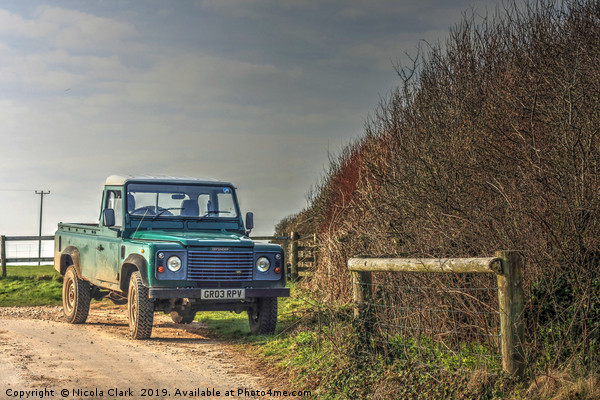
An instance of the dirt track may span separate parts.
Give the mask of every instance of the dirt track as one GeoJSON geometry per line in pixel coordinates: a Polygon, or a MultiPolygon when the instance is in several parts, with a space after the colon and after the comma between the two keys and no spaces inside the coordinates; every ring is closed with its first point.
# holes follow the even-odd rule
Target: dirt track
{"type": "Polygon", "coordinates": [[[147,341],[134,341],[127,338],[128,329],[125,307],[115,307],[102,303],[93,303],[86,325],[72,325],[65,322],[60,307],[0,308],[0,398],[14,398],[15,391],[38,390],[30,393],[30,398],[39,398],[43,389],[54,390],[53,395],[42,397],[53,399],[156,399],[160,398],[183,399],[193,398],[222,399],[262,399],[295,397],[278,397],[247,392],[251,390],[260,391],[291,389],[274,385],[275,380],[248,373],[257,370],[258,366],[237,353],[224,344],[206,337],[206,329],[197,322],[186,325],[173,324],[168,316],[156,313],[152,338],[147,341]],[[68,396],[61,396],[61,390],[68,392],[68,396]],[[237,389],[248,390],[240,395],[237,389]]]}

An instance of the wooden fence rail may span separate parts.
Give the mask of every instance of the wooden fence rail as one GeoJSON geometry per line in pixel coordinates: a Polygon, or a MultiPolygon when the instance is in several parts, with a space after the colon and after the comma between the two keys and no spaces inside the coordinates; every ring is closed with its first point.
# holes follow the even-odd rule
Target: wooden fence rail
{"type": "Polygon", "coordinates": [[[353,293],[355,318],[370,318],[366,315],[369,311],[365,305],[371,300],[372,272],[470,273],[494,273],[497,278],[499,303],[502,367],[507,373],[522,376],[524,369],[523,342],[524,338],[523,311],[522,260],[518,252],[512,251],[498,251],[494,257],[482,258],[422,259],[401,259],[351,258],[348,262],[348,267],[353,277],[353,293]]]}
{"type": "Polygon", "coordinates": [[[316,236],[312,234],[308,235],[295,232],[291,232],[290,236],[264,236],[250,237],[254,240],[270,240],[283,241],[282,246],[285,252],[284,257],[285,260],[289,260],[286,264],[286,273],[289,273],[290,279],[294,281],[298,280],[300,272],[305,272],[309,269],[306,267],[301,267],[300,263],[304,263],[308,262],[312,263],[316,263],[316,257],[313,252],[313,257],[306,257],[300,258],[300,253],[313,248],[316,243],[316,236]],[[299,244],[303,240],[310,240],[313,246],[303,245],[299,244]],[[288,268],[288,264],[289,262],[289,271],[288,268]]]}
{"type": "Polygon", "coordinates": [[[6,242],[11,241],[45,241],[54,240],[54,236],[8,236],[2,235],[0,238],[0,253],[1,273],[1,277],[6,277],[7,272],[6,267],[7,263],[22,262],[41,262],[54,261],[53,257],[26,257],[6,258],[6,242]]]}

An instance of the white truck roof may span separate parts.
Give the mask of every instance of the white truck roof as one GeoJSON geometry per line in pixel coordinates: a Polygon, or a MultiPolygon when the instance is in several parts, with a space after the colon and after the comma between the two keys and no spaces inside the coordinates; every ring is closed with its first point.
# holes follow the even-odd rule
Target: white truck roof
{"type": "Polygon", "coordinates": [[[230,184],[227,182],[223,182],[210,178],[201,178],[184,176],[140,175],[111,175],[106,179],[105,186],[122,186],[128,181],[151,182],[171,182],[175,181],[181,183],[206,183],[213,184],[217,183],[230,184]]]}

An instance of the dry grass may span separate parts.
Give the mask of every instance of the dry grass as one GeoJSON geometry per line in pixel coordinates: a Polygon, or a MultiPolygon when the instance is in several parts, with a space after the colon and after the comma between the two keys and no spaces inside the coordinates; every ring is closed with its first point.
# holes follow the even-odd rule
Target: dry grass
{"type": "Polygon", "coordinates": [[[483,386],[488,386],[493,380],[493,376],[488,370],[480,369],[473,372],[469,380],[468,385],[468,389],[473,392],[479,388],[483,386]]]}
{"type": "Polygon", "coordinates": [[[532,382],[526,393],[526,398],[534,400],[569,400],[573,399],[582,400],[596,400],[600,399],[600,381],[597,375],[593,374],[585,378],[573,379],[567,372],[561,371],[551,371],[547,374],[538,376],[532,382]]]}

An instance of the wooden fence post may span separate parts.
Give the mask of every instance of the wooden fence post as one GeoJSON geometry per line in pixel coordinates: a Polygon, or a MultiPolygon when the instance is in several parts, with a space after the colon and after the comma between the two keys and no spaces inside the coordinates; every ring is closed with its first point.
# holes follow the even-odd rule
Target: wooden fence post
{"type": "Polygon", "coordinates": [[[317,267],[318,261],[318,254],[319,250],[318,243],[318,237],[316,233],[313,236],[313,252],[312,250],[313,256],[313,271],[315,271],[317,267]]]}
{"type": "Polygon", "coordinates": [[[354,309],[354,318],[364,318],[367,304],[371,300],[372,288],[372,273],[367,271],[352,271],[352,281],[354,309]]]}
{"type": "MultiPolygon", "coordinates": [[[[288,272],[288,244],[288,240],[284,239],[282,243],[283,257],[283,272],[287,280],[288,272]]],[[[283,237],[287,237],[287,236],[286,232],[285,234],[284,232],[283,237]]]]}
{"type": "Polygon", "coordinates": [[[2,278],[6,277],[7,273],[6,268],[6,252],[5,248],[6,244],[6,238],[3,234],[0,238],[0,249],[1,267],[2,271],[1,273],[2,278]]]}
{"type": "Polygon", "coordinates": [[[502,274],[497,274],[498,287],[499,305],[501,328],[501,342],[502,362],[504,371],[512,375],[522,376],[524,371],[524,355],[523,348],[524,332],[523,309],[522,264],[522,259],[518,252],[514,251],[498,251],[495,256],[501,258],[502,268],[502,274]]]}
{"type": "Polygon", "coordinates": [[[291,280],[295,282],[298,278],[298,246],[299,234],[296,232],[292,232],[291,235],[291,280]]]}
{"type": "Polygon", "coordinates": [[[360,335],[359,347],[371,345],[371,338],[373,334],[373,330],[374,324],[372,310],[370,303],[372,300],[372,272],[368,271],[352,271],[352,281],[355,325],[360,335]]]}

